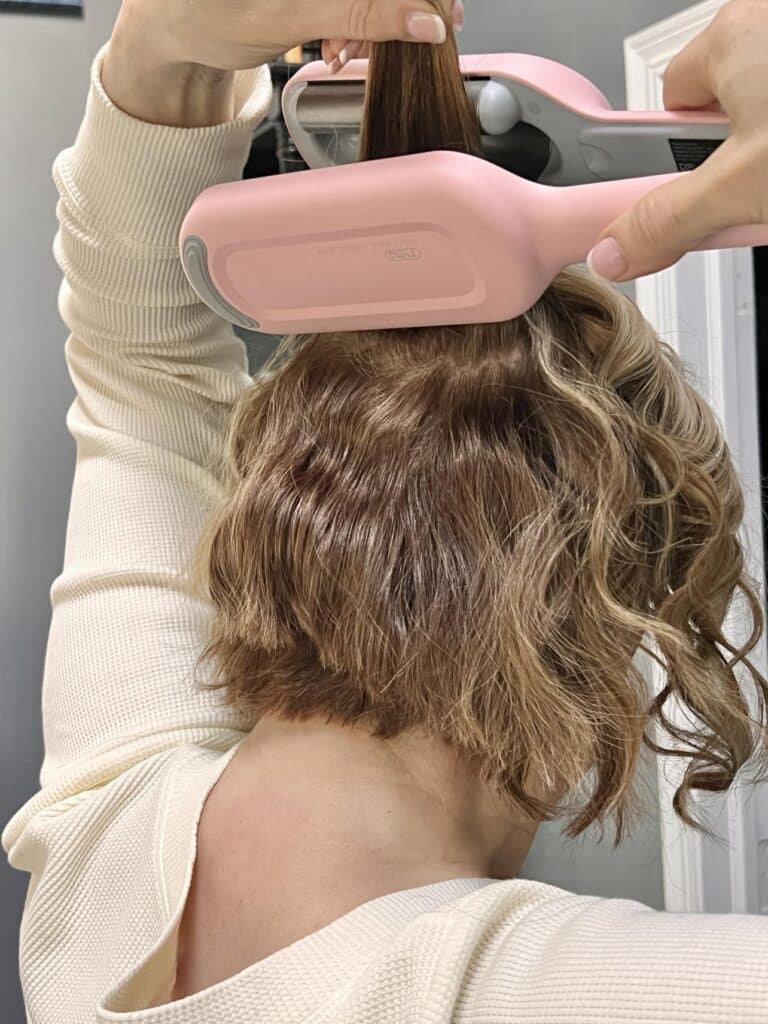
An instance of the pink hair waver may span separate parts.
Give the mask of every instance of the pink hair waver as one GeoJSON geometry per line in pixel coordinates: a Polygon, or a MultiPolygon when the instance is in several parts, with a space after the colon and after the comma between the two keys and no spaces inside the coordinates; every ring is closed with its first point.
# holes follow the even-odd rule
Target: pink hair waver
{"type": "MultiPolygon", "coordinates": [[[[330,163],[327,149],[314,149],[322,130],[303,140],[322,166],[290,174],[209,187],[194,203],[181,228],[180,248],[187,276],[202,300],[231,323],[270,334],[314,333],[504,321],[530,310],[564,267],[582,261],[606,226],[648,192],[687,171],[594,181],[595,166],[610,166],[610,150],[629,132],[654,138],[682,125],[680,153],[692,152],[690,132],[727,138],[728,123],[721,113],[613,112],[594,85],[561,65],[523,55],[463,58],[463,67],[479,106],[491,82],[494,92],[485,105],[484,131],[499,154],[498,141],[521,126],[550,140],[548,163],[534,182],[490,160],[445,150],[363,163],[330,163]],[[532,94],[540,111],[551,104],[547,133],[525,111],[532,94]],[[567,152],[572,165],[568,177],[583,183],[554,185],[542,183],[564,173],[567,152]],[[599,138],[607,156],[594,155],[599,138]],[[497,88],[511,89],[509,103],[497,88]],[[583,142],[571,147],[569,132],[583,142]],[[564,126],[559,133],[553,126],[558,117],[564,126]],[[603,128],[620,134],[599,136],[603,128]]],[[[298,117],[300,88],[319,81],[327,92],[350,82],[359,90],[367,62],[355,61],[332,86],[323,64],[304,69],[289,83],[285,100],[298,117]]],[[[697,250],[768,245],[768,224],[728,228],[700,242],[697,250]]],[[[319,102],[304,106],[305,123],[323,129],[334,117],[354,133],[356,108],[349,96],[339,98],[337,115],[319,93],[319,102]]]]}

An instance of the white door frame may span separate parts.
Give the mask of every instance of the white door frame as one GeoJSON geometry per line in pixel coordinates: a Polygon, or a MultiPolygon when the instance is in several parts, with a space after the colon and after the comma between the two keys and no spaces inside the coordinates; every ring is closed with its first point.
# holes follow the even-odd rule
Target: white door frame
{"type": "MultiPolygon", "coordinates": [[[[641,311],[692,370],[698,387],[717,411],[747,494],[744,538],[748,553],[748,571],[765,592],[759,450],[759,415],[757,385],[755,299],[752,249],[689,254],[672,269],[636,281],[636,300],[641,311]]],[[[727,796],[696,798],[710,826],[723,838],[717,845],[688,827],[672,812],[671,802],[681,775],[678,759],[657,757],[666,910],[684,912],[768,913],[768,787],[735,785],[727,796]]],[[[707,0],[627,38],[624,44],[628,105],[632,109],[663,109],[662,76],[672,57],[710,22],[726,0],[707,0]]],[[[652,665],[649,678],[655,694],[663,687],[663,673],[652,665]]],[[[766,673],[766,650],[763,642],[756,660],[761,670],[766,673]]],[[[731,635],[737,634],[739,624],[731,617],[731,635]]],[[[664,734],[664,746],[675,746],[672,738],[664,734]]]]}

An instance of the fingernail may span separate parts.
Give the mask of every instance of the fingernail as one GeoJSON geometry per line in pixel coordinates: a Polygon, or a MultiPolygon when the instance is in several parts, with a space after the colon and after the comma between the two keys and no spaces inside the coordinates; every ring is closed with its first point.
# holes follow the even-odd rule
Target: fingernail
{"type": "Polygon", "coordinates": [[[364,43],[359,41],[355,41],[348,44],[340,53],[339,58],[345,66],[350,61],[359,57],[364,47],[364,43]]]}
{"type": "Polygon", "coordinates": [[[338,56],[332,60],[329,66],[330,72],[334,74],[338,72],[343,66],[338,56]]]}
{"type": "Polygon", "coordinates": [[[447,29],[444,21],[439,15],[425,14],[418,11],[407,15],[406,25],[409,36],[415,41],[427,43],[441,44],[447,40],[447,29]]]}
{"type": "Polygon", "coordinates": [[[613,280],[623,275],[627,269],[627,264],[621,248],[614,237],[606,237],[599,242],[590,252],[587,257],[587,265],[592,273],[609,280],[613,280]]]}
{"type": "Polygon", "coordinates": [[[465,9],[463,0],[456,0],[453,9],[453,24],[455,32],[459,32],[463,31],[465,19],[465,9]]]}

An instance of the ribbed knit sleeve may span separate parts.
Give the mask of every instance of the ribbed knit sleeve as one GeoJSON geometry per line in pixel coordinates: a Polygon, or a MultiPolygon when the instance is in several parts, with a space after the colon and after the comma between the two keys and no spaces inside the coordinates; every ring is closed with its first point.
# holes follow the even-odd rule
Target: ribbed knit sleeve
{"type": "Polygon", "coordinates": [[[249,381],[244,347],[231,328],[201,304],[186,280],[178,253],[178,230],[194,198],[208,186],[241,178],[254,129],[267,112],[272,92],[268,67],[237,74],[235,119],[223,125],[189,129],[148,124],[126,115],[111,102],[100,81],[106,45],[93,62],[86,112],[74,145],[57,156],[52,173],[60,195],[54,255],[64,275],[59,298],[60,314],[71,332],[64,352],[76,394],[66,421],[77,451],[63,570],[52,586],[52,616],[42,693],[45,756],[40,775],[41,790],[8,822],[1,838],[6,852],[37,810],[107,781],[152,754],[188,740],[225,748],[238,736],[242,722],[196,686],[194,671],[210,619],[210,607],[192,595],[186,574],[202,526],[221,493],[220,452],[232,405],[249,381]]]}

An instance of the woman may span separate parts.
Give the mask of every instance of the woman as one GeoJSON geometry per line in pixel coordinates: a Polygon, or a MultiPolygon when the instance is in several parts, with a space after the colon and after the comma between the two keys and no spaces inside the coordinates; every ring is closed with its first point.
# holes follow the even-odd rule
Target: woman
{"type": "MultiPolygon", "coordinates": [[[[737,541],[742,495],[715,419],[629,301],[580,271],[564,272],[535,309],[512,324],[294,339],[253,387],[234,333],[197,302],[178,265],[177,236],[183,214],[203,187],[240,176],[253,128],[271,99],[266,61],[299,40],[327,36],[326,57],[352,50],[343,36],[375,41],[362,156],[478,143],[443,11],[428,3],[255,3],[163,4],[131,0],[94,65],[86,115],[74,147],[59,155],[54,171],[61,198],[55,253],[65,275],[59,307],[71,331],[65,354],[78,393],[67,420],[79,449],[64,572],[57,581],[43,696],[46,749],[39,792],[7,824],[2,839],[11,864],[32,876],[21,934],[20,965],[29,1021],[321,1022],[468,1021],[758,1021],[768,1005],[768,926],[760,917],[663,914],[630,900],[603,900],[516,878],[540,821],[553,816],[565,795],[594,782],[568,823],[571,836],[614,812],[620,829],[635,807],[633,773],[651,719],[664,720],[663,699],[652,706],[630,659],[647,632],[654,639],[674,694],[698,715],[702,725],[678,734],[690,764],[675,807],[687,819],[691,788],[725,789],[758,746],[757,730],[733,676],[747,661],[762,622],[737,541]],[[732,648],[720,630],[728,600],[739,590],[750,602],[755,629],[743,648],[732,648]],[[201,594],[188,571],[198,551],[208,591],[201,594]],[[418,36],[422,48],[383,43],[418,36]],[[227,461],[220,443],[232,421],[227,461]]],[[[751,670],[762,713],[766,682],[751,670]]]]}

